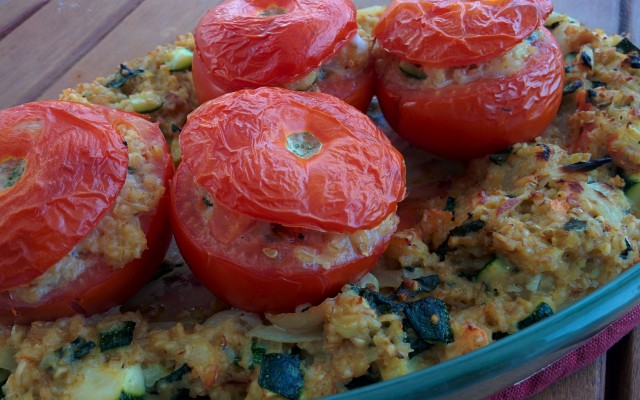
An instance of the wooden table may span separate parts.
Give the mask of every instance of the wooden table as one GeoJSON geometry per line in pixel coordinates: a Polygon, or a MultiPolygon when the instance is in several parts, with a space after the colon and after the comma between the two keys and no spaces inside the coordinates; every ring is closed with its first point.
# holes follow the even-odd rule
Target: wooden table
{"type": "MultiPolygon", "coordinates": [[[[176,35],[192,31],[199,17],[217,1],[210,0],[0,0],[0,109],[33,100],[57,98],[62,89],[112,73],[120,62],[145,54],[156,46],[172,42],[176,35]]],[[[587,367],[556,383],[540,394],[533,397],[537,400],[557,399],[597,399],[640,400],[640,328],[636,330],[587,367]]],[[[590,26],[601,28],[608,32],[627,32],[635,43],[640,43],[640,0],[555,0],[556,11],[568,13],[590,26]]],[[[384,4],[384,0],[355,0],[358,6],[384,4]]]]}

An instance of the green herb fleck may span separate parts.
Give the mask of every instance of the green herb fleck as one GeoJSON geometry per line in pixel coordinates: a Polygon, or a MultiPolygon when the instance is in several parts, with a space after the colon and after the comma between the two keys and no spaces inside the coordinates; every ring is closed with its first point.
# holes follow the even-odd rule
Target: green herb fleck
{"type": "Polygon", "coordinates": [[[143,69],[132,69],[124,64],[120,64],[120,69],[116,74],[113,80],[106,84],[107,87],[114,88],[119,88],[123,86],[126,82],[135,77],[145,72],[143,69]]]}
{"type": "Polygon", "coordinates": [[[564,95],[571,94],[575,92],[580,88],[583,86],[583,82],[581,80],[577,80],[566,84],[563,88],[563,93],[564,95]]]}
{"type": "Polygon", "coordinates": [[[563,229],[567,231],[582,231],[586,230],[587,224],[587,222],[585,221],[580,220],[574,217],[572,217],[563,225],[563,229]]]}

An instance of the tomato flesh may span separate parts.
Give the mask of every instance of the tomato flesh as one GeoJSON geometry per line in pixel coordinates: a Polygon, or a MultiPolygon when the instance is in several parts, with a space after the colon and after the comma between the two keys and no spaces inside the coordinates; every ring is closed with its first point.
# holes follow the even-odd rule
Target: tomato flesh
{"type": "MultiPolygon", "coordinates": [[[[75,314],[89,315],[105,311],[124,302],[142,287],[153,274],[163,258],[170,241],[171,235],[168,213],[169,191],[165,190],[156,207],[148,212],[142,213],[139,218],[141,228],[146,236],[147,246],[140,257],[129,262],[121,268],[115,268],[101,261],[93,265],[71,282],[55,288],[35,302],[28,302],[12,296],[10,291],[0,291],[0,324],[28,323],[35,320],[49,320],[75,314]]],[[[104,116],[113,125],[123,125],[127,128],[135,130],[144,144],[158,154],[151,162],[151,173],[159,178],[165,188],[168,187],[174,169],[164,137],[156,125],[132,114],[92,105],[93,110],[104,116]]]]}
{"type": "Polygon", "coordinates": [[[176,242],[187,263],[197,277],[217,296],[235,307],[254,312],[290,312],[300,305],[318,303],[327,297],[336,294],[345,283],[354,281],[365,275],[374,265],[388,244],[397,224],[397,218],[393,216],[385,223],[369,232],[369,236],[361,244],[365,252],[353,246],[347,234],[323,232],[300,228],[290,228],[240,215],[219,205],[212,196],[194,182],[193,175],[183,163],[178,169],[172,184],[171,195],[171,218],[176,242]]]}
{"type": "Polygon", "coordinates": [[[541,28],[539,37],[533,43],[534,53],[527,57],[523,66],[513,73],[502,76],[481,78],[467,84],[450,84],[444,87],[414,88],[400,82],[379,77],[376,90],[383,114],[393,128],[413,145],[445,158],[466,160],[502,150],[516,143],[530,140],[541,134],[555,117],[562,98],[564,67],[561,50],[552,35],[545,28],[541,28]]]}

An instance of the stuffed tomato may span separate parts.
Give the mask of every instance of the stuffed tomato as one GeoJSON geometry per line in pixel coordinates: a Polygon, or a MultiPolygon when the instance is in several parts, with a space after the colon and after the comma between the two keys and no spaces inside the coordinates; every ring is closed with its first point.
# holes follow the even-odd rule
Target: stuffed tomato
{"type": "Polygon", "coordinates": [[[226,0],[203,16],[195,31],[195,50],[192,67],[195,92],[201,103],[226,93],[242,89],[266,86],[277,86],[300,91],[317,91],[331,94],[364,111],[372,98],[374,87],[374,72],[371,57],[372,40],[366,32],[358,29],[355,7],[351,0],[331,0],[327,1],[305,0],[226,0]]]}
{"type": "Polygon", "coordinates": [[[187,263],[194,273],[213,293],[233,306],[255,312],[292,312],[297,306],[319,303],[325,298],[338,292],[345,283],[357,280],[372,268],[385,249],[398,224],[397,205],[405,196],[405,168],[403,158],[376,126],[362,113],[333,96],[320,93],[301,93],[278,88],[261,88],[230,93],[202,105],[191,114],[180,136],[183,158],[174,178],[171,191],[171,218],[176,241],[187,263]]]}
{"type": "Polygon", "coordinates": [[[26,323],[35,320],[49,320],[78,313],[86,315],[102,312],[125,301],[146,283],[162,260],[170,239],[170,226],[168,216],[168,184],[173,173],[173,166],[162,134],[156,125],[135,115],[103,107],[59,101],[48,101],[27,104],[0,111],[0,210],[0,247],[3,253],[0,259],[0,324],[26,323]]]}
{"type": "Polygon", "coordinates": [[[530,140],[541,134],[555,117],[561,101],[564,71],[562,53],[553,36],[542,24],[553,8],[548,0],[512,0],[497,2],[458,0],[427,1],[423,0],[395,0],[385,11],[373,32],[380,46],[376,54],[377,94],[384,115],[395,130],[412,144],[439,156],[464,160],[503,150],[513,144],[530,140]]]}

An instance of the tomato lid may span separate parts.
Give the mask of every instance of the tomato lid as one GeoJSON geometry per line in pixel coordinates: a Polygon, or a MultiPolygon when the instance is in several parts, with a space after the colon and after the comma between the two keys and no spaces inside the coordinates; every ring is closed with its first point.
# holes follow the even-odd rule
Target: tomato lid
{"type": "Polygon", "coordinates": [[[218,86],[231,90],[268,85],[280,85],[302,78],[323,63],[332,58],[357,30],[355,7],[351,0],[228,0],[203,15],[194,33],[197,54],[207,68],[211,79],[215,80],[218,86]]]}
{"type": "Polygon", "coordinates": [[[486,61],[497,57],[509,51],[540,26],[551,12],[553,8],[550,0],[394,0],[383,14],[373,33],[382,48],[404,60],[420,64],[444,67],[467,65],[486,61]]]}
{"type": "Polygon", "coordinates": [[[393,147],[388,139],[367,116],[335,97],[321,93],[295,92],[277,88],[262,88],[254,90],[245,90],[225,95],[204,104],[190,114],[180,136],[184,162],[193,173],[195,181],[204,187],[221,204],[241,214],[284,225],[339,232],[359,230],[376,226],[396,209],[397,203],[405,197],[405,167],[402,155],[393,147]]]}
{"type": "Polygon", "coordinates": [[[87,105],[58,101],[48,101],[27,104],[0,111],[0,170],[4,179],[0,191],[0,247],[2,254],[0,258],[0,290],[27,284],[56,263],[76,245],[97,223],[112,206],[126,179],[128,152],[123,137],[103,115],[87,105]]]}

